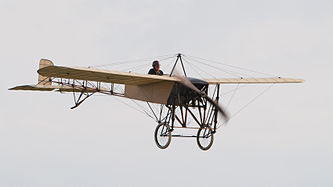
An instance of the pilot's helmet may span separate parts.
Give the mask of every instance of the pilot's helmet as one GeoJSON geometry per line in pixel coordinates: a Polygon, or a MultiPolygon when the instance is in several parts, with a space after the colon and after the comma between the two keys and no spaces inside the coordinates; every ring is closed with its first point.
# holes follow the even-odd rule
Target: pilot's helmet
{"type": "Polygon", "coordinates": [[[158,60],[154,60],[156,61],[153,61],[152,66],[154,67],[158,65],[160,65],[158,60]]]}

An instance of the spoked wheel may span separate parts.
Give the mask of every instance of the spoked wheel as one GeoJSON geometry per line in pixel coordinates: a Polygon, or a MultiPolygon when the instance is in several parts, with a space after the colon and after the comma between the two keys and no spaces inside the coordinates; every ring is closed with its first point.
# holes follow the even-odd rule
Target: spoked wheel
{"type": "Polygon", "coordinates": [[[197,143],[200,149],[204,150],[204,151],[208,150],[212,146],[214,139],[214,135],[212,131],[211,127],[203,127],[198,130],[197,137],[197,143]]]}
{"type": "Polygon", "coordinates": [[[169,145],[171,141],[171,136],[172,138],[171,132],[169,126],[164,123],[161,123],[156,127],[154,137],[155,137],[155,141],[157,145],[160,149],[166,149],[169,145]]]}

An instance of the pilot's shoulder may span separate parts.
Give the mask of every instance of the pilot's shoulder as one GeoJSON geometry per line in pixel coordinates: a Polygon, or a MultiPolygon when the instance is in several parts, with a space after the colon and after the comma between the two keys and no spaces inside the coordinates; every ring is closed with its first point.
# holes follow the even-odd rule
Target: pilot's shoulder
{"type": "Polygon", "coordinates": [[[155,72],[153,68],[151,68],[148,73],[149,74],[155,74],[155,72]]]}

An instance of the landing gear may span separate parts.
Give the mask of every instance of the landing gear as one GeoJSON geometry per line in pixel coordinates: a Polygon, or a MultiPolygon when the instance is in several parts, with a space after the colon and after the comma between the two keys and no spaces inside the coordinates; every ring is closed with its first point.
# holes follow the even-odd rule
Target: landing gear
{"type": "Polygon", "coordinates": [[[200,149],[206,151],[211,148],[214,140],[214,135],[216,131],[218,122],[218,113],[221,112],[223,117],[227,118],[225,112],[218,106],[220,85],[217,83],[211,97],[208,96],[209,84],[203,80],[192,78],[187,78],[182,59],[180,54],[179,54],[170,75],[171,76],[178,61],[181,63],[185,78],[178,77],[180,82],[174,83],[173,87],[165,104],[161,104],[167,107],[167,111],[163,113],[163,107],[160,108],[160,115],[158,118],[150,106],[150,108],[159,123],[155,130],[155,141],[158,147],[165,150],[169,145],[172,137],[182,137],[195,138],[200,149]],[[189,135],[176,134],[176,128],[198,130],[196,136],[195,134],[189,135]],[[195,122],[199,127],[190,126],[195,122]]]}
{"type": "Polygon", "coordinates": [[[160,149],[166,149],[170,144],[172,135],[171,132],[169,125],[168,125],[164,123],[161,123],[156,127],[154,136],[155,140],[155,142],[160,149]]]}
{"type": "Polygon", "coordinates": [[[170,127],[164,123],[160,123],[156,128],[155,130],[154,137],[156,145],[161,149],[165,149],[170,145],[172,136],[173,137],[195,137],[197,141],[198,147],[202,150],[206,151],[210,149],[213,144],[214,138],[214,133],[211,127],[208,126],[200,128],[199,129],[196,136],[174,135],[172,135],[172,131],[170,127]]]}
{"type": "Polygon", "coordinates": [[[206,127],[200,128],[198,131],[196,139],[197,139],[197,143],[200,149],[204,150],[204,151],[208,150],[212,146],[214,139],[214,134],[211,128],[212,127],[207,126],[206,127]]]}
{"type": "MultiPolygon", "coordinates": [[[[210,149],[213,144],[214,139],[214,135],[216,131],[216,127],[218,122],[218,109],[214,104],[218,102],[219,88],[217,85],[212,96],[217,98],[214,101],[210,102],[205,98],[200,95],[197,95],[193,92],[186,90],[187,88],[176,84],[174,87],[172,92],[168,99],[168,103],[164,105],[167,110],[163,112],[163,107],[161,107],[160,116],[156,119],[160,119],[158,125],[155,130],[155,141],[158,147],[162,149],[166,149],[169,145],[172,137],[195,138],[200,149],[206,151],[210,149]],[[178,134],[177,129],[185,129],[196,130],[196,132],[190,135],[184,134],[178,134]],[[195,123],[200,127],[194,127],[192,124],[195,123]],[[183,91],[190,94],[185,94],[181,95],[183,91]]],[[[198,87],[206,93],[207,93],[208,85],[200,82],[198,87]]]]}

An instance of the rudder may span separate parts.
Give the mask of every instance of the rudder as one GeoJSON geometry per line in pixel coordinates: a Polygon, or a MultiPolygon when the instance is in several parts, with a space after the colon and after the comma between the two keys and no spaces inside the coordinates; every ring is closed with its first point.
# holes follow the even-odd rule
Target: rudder
{"type": "MultiPolygon", "coordinates": [[[[52,84],[50,77],[47,77],[40,75],[38,77],[38,83],[36,84],[41,85],[51,86],[52,84]]],[[[39,69],[49,66],[53,66],[54,65],[53,62],[47,59],[42,59],[40,60],[39,69]]]]}

